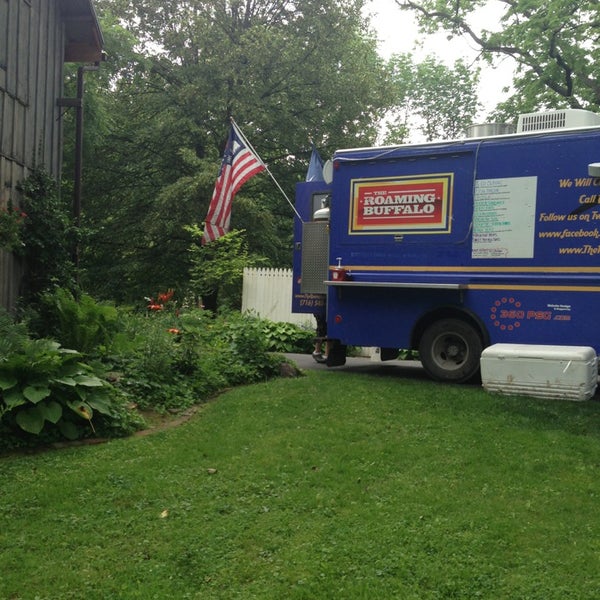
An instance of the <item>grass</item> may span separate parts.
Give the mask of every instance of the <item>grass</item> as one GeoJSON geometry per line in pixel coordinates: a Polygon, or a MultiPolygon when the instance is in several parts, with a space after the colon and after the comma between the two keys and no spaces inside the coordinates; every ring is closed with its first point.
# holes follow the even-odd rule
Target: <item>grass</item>
{"type": "Polygon", "coordinates": [[[149,436],[112,441],[108,444],[0,459],[0,599],[203,598],[325,599],[358,598],[440,599],[445,598],[594,599],[600,597],[600,404],[539,401],[489,396],[478,388],[445,386],[406,377],[327,371],[232,390],[205,407],[184,425],[149,436]]]}

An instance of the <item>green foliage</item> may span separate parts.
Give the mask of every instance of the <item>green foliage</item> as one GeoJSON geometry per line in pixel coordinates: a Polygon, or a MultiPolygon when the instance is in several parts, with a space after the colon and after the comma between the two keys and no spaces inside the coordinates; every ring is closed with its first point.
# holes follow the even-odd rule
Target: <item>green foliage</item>
{"type": "MultiPolygon", "coordinates": [[[[281,358],[270,354],[277,342],[282,349],[284,341],[300,340],[302,336],[293,326],[283,327],[271,326],[257,318],[236,313],[224,313],[217,316],[207,310],[169,311],[170,302],[166,302],[164,310],[142,313],[129,311],[98,303],[84,293],[77,299],[67,290],[57,289],[43,296],[43,301],[45,329],[60,342],[42,338],[30,339],[24,324],[14,324],[8,314],[0,312],[0,429],[3,434],[2,449],[19,444],[17,432],[26,433],[29,444],[36,435],[41,443],[55,440],[62,435],[70,439],[90,436],[101,432],[110,436],[126,434],[139,427],[141,420],[125,407],[129,405],[144,410],[176,412],[201,402],[226,387],[263,380],[278,374],[281,358]],[[83,362],[84,357],[95,361],[93,367],[83,362]],[[63,345],[68,341],[76,348],[67,350],[63,345]],[[104,374],[110,385],[97,374],[104,374]]],[[[170,292],[158,298],[170,298],[170,292]]]]}
{"type": "Polygon", "coordinates": [[[390,113],[393,119],[388,128],[385,144],[404,143],[410,131],[416,127],[426,140],[443,139],[456,139],[463,136],[468,125],[472,124],[479,107],[477,99],[477,85],[480,71],[469,66],[461,59],[457,60],[451,68],[430,57],[418,64],[414,64],[409,54],[392,56],[389,64],[391,71],[391,84],[395,94],[394,107],[390,113]]]}
{"type": "Polygon", "coordinates": [[[110,304],[97,302],[89,295],[85,293],[80,293],[77,298],[67,289],[57,288],[42,295],[40,305],[40,314],[37,315],[35,332],[41,337],[51,337],[59,341],[62,346],[74,349],[87,356],[102,356],[115,350],[119,343],[124,343],[125,339],[117,308],[110,304]]]}
{"type": "Polygon", "coordinates": [[[84,428],[94,430],[93,419],[95,412],[109,416],[113,415],[113,405],[108,384],[95,375],[90,367],[80,362],[81,355],[76,351],[63,348],[56,342],[46,339],[26,339],[8,355],[2,355],[0,362],[0,418],[10,424],[15,424],[28,434],[39,435],[45,427],[49,429],[55,428],[67,439],[76,439],[84,435],[84,428]]]}
{"type": "Polygon", "coordinates": [[[596,42],[598,27],[598,6],[596,0],[549,0],[545,2],[534,2],[527,0],[503,3],[502,13],[498,18],[488,21],[482,30],[476,24],[476,12],[485,3],[480,0],[465,0],[459,3],[443,3],[436,0],[403,0],[398,6],[415,12],[423,29],[428,32],[445,30],[451,38],[455,36],[467,36],[481,51],[481,55],[490,62],[503,58],[514,60],[517,68],[517,76],[513,84],[514,94],[508,101],[499,105],[498,116],[506,121],[520,113],[545,108],[582,108],[597,110],[600,105],[600,89],[597,84],[600,48],[596,42]]]}
{"type": "Polygon", "coordinates": [[[194,403],[188,379],[183,377],[177,366],[179,348],[175,335],[168,330],[174,328],[174,316],[165,313],[147,314],[130,313],[123,315],[124,328],[127,338],[131,340],[131,346],[124,351],[111,357],[112,368],[115,375],[115,386],[122,390],[135,405],[143,409],[152,408],[163,411],[170,408],[184,408],[194,403]]]}
{"type": "Polygon", "coordinates": [[[146,315],[130,314],[125,317],[126,329],[133,346],[125,353],[112,357],[115,374],[115,385],[121,390],[140,408],[162,411],[179,410],[204,401],[218,391],[227,387],[262,380],[276,375],[281,361],[278,357],[270,355],[261,320],[232,312],[216,316],[206,310],[193,310],[179,315],[160,313],[146,315]]]}
{"type": "MultiPolygon", "coordinates": [[[[94,436],[120,436],[129,434],[143,425],[142,419],[127,408],[125,399],[119,391],[100,377],[106,366],[99,363],[92,366],[83,362],[84,356],[73,349],[67,349],[57,341],[41,338],[32,339],[24,323],[15,323],[10,315],[0,310],[0,448],[5,449],[13,447],[37,445],[66,438],[71,439],[94,436]]],[[[55,332],[57,336],[80,341],[82,349],[89,355],[100,356],[117,347],[115,340],[124,333],[111,334],[112,320],[99,319],[104,328],[98,326],[97,315],[106,315],[102,309],[98,313],[91,298],[84,299],[81,310],[76,310],[76,302],[66,290],[58,290],[44,298],[54,310],[61,301],[71,309],[46,313],[51,316],[55,332]]]]}
{"type": "MultiPolygon", "coordinates": [[[[96,0],[95,4],[103,29],[109,61],[96,73],[86,73],[85,224],[90,231],[81,253],[84,287],[95,296],[131,303],[146,290],[166,285],[185,292],[188,277],[190,234],[182,227],[200,221],[207,212],[232,114],[288,195],[306,172],[312,139],[326,155],[338,147],[363,146],[375,141],[379,119],[388,105],[384,61],[377,56],[376,45],[361,12],[363,0],[307,0],[298,4],[261,0],[252,3],[158,2],[131,3],[118,0],[96,0]]],[[[261,174],[245,184],[236,196],[232,217],[232,228],[249,230],[248,248],[251,255],[266,256],[272,265],[289,266],[293,212],[268,176],[261,174]]]]}
{"type": "Polygon", "coordinates": [[[22,233],[25,219],[27,215],[22,211],[15,208],[10,203],[5,207],[0,209],[0,248],[4,250],[10,251],[18,254],[22,252],[23,248],[22,233]]]}
{"type": "Polygon", "coordinates": [[[29,336],[27,328],[24,323],[15,323],[12,317],[4,308],[0,307],[0,362],[13,353],[17,352],[22,348],[29,336]]]}
{"type": "Polygon", "coordinates": [[[200,244],[203,232],[197,225],[188,228],[196,242],[189,249],[191,257],[190,280],[189,285],[192,293],[203,298],[205,307],[215,311],[217,307],[227,309],[237,309],[241,308],[243,276],[243,268],[258,265],[265,262],[257,256],[250,256],[244,230],[234,230],[219,238],[205,245],[200,244]]]}
{"type": "Polygon", "coordinates": [[[274,376],[278,371],[281,360],[276,356],[269,354],[269,345],[260,319],[246,315],[231,312],[221,317],[218,324],[220,331],[221,347],[220,351],[221,369],[230,384],[236,385],[264,380],[274,376]]]}
{"type": "Polygon", "coordinates": [[[34,303],[38,301],[41,294],[55,286],[65,287],[73,290],[75,286],[75,266],[72,259],[78,235],[71,222],[69,206],[61,199],[56,181],[43,169],[36,169],[18,186],[23,196],[23,209],[26,214],[22,235],[23,249],[22,253],[25,263],[26,274],[24,299],[25,303],[34,303]]]}
{"type": "Polygon", "coordinates": [[[206,349],[210,349],[213,343],[213,338],[219,336],[215,331],[215,322],[212,314],[206,311],[200,310],[195,310],[181,314],[177,320],[179,331],[175,338],[178,348],[177,363],[177,367],[180,372],[185,375],[193,374],[197,370],[206,349]]]}
{"type": "Polygon", "coordinates": [[[417,350],[401,349],[399,351],[398,360],[405,360],[410,361],[419,360],[419,354],[417,350]]]}
{"type": "Polygon", "coordinates": [[[266,340],[267,349],[272,352],[289,353],[309,353],[313,348],[314,330],[309,330],[290,323],[282,322],[274,322],[264,319],[261,322],[262,333],[266,340]]]}

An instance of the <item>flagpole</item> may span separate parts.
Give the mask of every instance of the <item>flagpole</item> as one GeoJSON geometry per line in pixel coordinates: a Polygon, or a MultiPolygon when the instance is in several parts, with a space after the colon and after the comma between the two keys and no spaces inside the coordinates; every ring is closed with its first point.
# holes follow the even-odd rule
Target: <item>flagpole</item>
{"type": "Polygon", "coordinates": [[[267,173],[268,173],[275,184],[288,203],[299,220],[302,224],[304,222],[302,218],[289,198],[283,189],[273,175],[266,164],[259,155],[245,136],[235,121],[233,117],[230,117],[231,123],[235,129],[242,139],[242,140],[259,159],[264,166],[267,173]]]}

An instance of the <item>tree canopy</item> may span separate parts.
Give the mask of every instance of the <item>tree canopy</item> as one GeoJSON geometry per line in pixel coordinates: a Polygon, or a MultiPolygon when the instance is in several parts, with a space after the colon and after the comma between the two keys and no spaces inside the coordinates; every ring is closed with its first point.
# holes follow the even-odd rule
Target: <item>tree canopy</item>
{"type": "MultiPolygon", "coordinates": [[[[385,62],[377,55],[376,44],[361,16],[362,0],[308,0],[300,4],[268,0],[207,2],[196,0],[100,0],[96,2],[106,40],[109,61],[94,104],[105,107],[102,123],[92,126],[103,129],[86,157],[86,221],[92,233],[82,260],[88,272],[87,282],[112,297],[126,291],[141,297],[143,281],[160,277],[163,287],[181,287],[189,269],[188,246],[193,241],[183,227],[202,220],[206,213],[228,131],[229,117],[233,116],[290,197],[309,164],[310,139],[326,153],[345,145],[368,145],[376,139],[378,121],[391,101],[385,85],[385,62]]],[[[259,176],[247,184],[237,196],[232,225],[248,229],[250,251],[270,258],[273,264],[284,264],[290,259],[292,211],[267,176],[259,176]]]]}
{"type": "MultiPolygon", "coordinates": [[[[195,240],[189,227],[201,223],[206,215],[232,116],[293,202],[295,182],[304,179],[313,141],[325,158],[341,147],[374,145],[379,136],[383,119],[395,111],[396,116],[409,112],[417,114],[425,137],[451,137],[463,130],[476,109],[475,90],[476,72],[461,64],[445,68],[432,59],[416,66],[410,55],[386,61],[377,53],[377,42],[364,15],[365,0],[305,0],[301,3],[279,0],[95,0],[109,60],[96,72],[86,74],[83,224],[81,249],[82,283],[95,296],[129,302],[141,299],[157,289],[190,289],[189,278],[195,240]],[[419,96],[409,86],[417,77],[419,82],[419,96]]],[[[249,255],[263,258],[267,265],[288,266],[291,262],[293,211],[267,174],[261,174],[246,183],[236,196],[232,216],[232,229],[246,229],[249,255]]],[[[406,141],[407,130],[400,119],[388,142],[406,141]]],[[[73,150],[69,147],[64,173],[68,177],[73,150]]]]}
{"type": "Polygon", "coordinates": [[[449,67],[430,56],[418,64],[414,62],[410,54],[393,55],[388,64],[390,81],[394,92],[394,106],[389,110],[387,131],[384,141],[389,144],[406,142],[409,135],[417,130],[426,141],[441,139],[456,139],[462,137],[481,106],[477,98],[477,89],[479,70],[468,66],[462,59],[455,61],[453,67],[449,67]]]}
{"type": "Polygon", "coordinates": [[[400,9],[413,11],[424,32],[443,30],[450,36],[466,35],[477,45],[483,58],[491,62],[502,55],[516,60],[517,74],[513,83],[514,95],[499,107],[499,114],[514,117],[516,113],[551,108],[580,108],[594,110],[600,106],[600,3],[596,0],[547,0],[543,2],[528,0],[498,0],[495,4],[503,7],[502,17],[496,22],[487,22],[483,28],[476,26],[477,11],[492,4],[489,0],[462,0],[450,3],[437,0],[395,0],[400,9]]]}

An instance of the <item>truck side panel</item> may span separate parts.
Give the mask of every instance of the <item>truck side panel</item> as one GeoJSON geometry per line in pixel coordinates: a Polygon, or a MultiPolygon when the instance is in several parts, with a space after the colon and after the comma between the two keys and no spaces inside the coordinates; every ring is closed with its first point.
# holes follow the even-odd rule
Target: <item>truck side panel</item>
{"type": "Polygon", "coordinates": [[[338,338],[345,344],[409,348],[427,315],[441,313],[475,315],[481,324],[481,336],[488,342],[589,345],[600,351],[600,325],[594,315],[600,298],[600,180],[587,176],[587,164],[600,161],[600,130],[561,132],[424,146],[338,152],[334,158],[329,265],[333,267],[339,258],[349,272],[349,281],[329,285],[328,302],[329,336],[338,338]]]}

